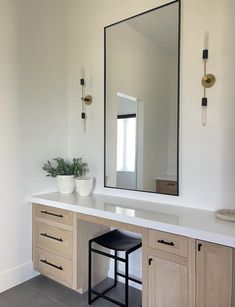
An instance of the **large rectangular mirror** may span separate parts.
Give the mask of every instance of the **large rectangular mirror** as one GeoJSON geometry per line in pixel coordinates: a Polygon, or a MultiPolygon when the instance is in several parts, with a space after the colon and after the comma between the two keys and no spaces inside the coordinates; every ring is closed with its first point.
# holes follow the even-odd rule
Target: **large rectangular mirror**
{"type": "Polygon", "coordinates": [[[180,1],[175,1],[124,20],[109,26],[105,27],[105,160],[104,183],[105,187],[135,190],[174,195],[178,195],[178,167],[179,109],[179,93],[180,7],[180,1]]]}

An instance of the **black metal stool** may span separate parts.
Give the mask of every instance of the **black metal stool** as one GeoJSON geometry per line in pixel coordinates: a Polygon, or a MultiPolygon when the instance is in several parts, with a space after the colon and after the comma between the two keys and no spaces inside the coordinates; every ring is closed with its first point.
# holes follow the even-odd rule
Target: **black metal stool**
{"type": "Polygon", "coordinates": [[[109,232],[95,238],[89,240],[89,252],[88,285],[88,304],[90,305],[100,297],[107,300],[116,305],[124,307],[128,307],[128,301],[129,295],[128,291],[129,281],[130,280],[139,284],[142,284],[142,282],[136,279],[129,276],[128,265],[129,267],[129,255],[133,252],[138,249],[142,246],[142,240],[139,238],[135,238],[127,235],[117,230],[114,230],[109,232]],[[91,288],[92,272],[92,252],[114,259],[114,284],[110,287],[101,292],[101,293],[91,288]],[[113,299],[106,295],[105,294],[117,285],[117,276],[125,277],[125,304],[124,304],[113,299]],[[109,249],[114,250],[114,255],[101,251],[92,247],[93,242],[101,246],[109,249]],[[117,271],[117,264],[118,260],[125,263],[125,275],[117,271]],[[118,251],[125,251],[125,258],[118,257],[118,251]],[[96,297],[92,299],[92,294],[96,295],[96,297]]]}

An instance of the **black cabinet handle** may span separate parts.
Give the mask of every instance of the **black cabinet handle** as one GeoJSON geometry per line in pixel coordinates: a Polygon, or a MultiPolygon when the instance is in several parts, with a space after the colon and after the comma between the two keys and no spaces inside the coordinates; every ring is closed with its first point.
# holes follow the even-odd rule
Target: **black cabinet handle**
{"type": "Polygon", "coordinates": [[[45,237],[51,239],[61,242],[63,242],[63,239],[62,238],[58,238],[51,236],[46,233],[40,233],[40,235],[45,237]]]}
{"type": "Polygon", "coordinates": [[[175,183],[167,183],[168,186],[175,186],[175,183]]]}
{"type": "Polygon", "coordinates": [[[198,246],[198,251],[200,252],[202,247],[202,243],[199,243],[198,246]]]}
{"type": "Polygon", "coordinates": [[[49,262],[45,259],[46,260],[41,259],[40,261],[43,263],[53,267],[57,269],[62,271],[63,269],[63,267],[62,266],[58,266],[53,264],[49,262]]]}
{"type": "Polygon", "coordinates": [[[150,266],[153,260],[153,258],[149,258],[149,264],[150,266]]]}
{"type": "Polygon", "coordinates": [[[164,240],[158,240],[158,243],[165,244],[166,245],[173,246],[176,245],[172,242],[168,242],[164,240]]]}
{"type": "Polygon", "coordinates": [[[58,214],[52,213],[48,211],[44,210],[46,211],[41,210],[41,213],[53,216],[61,218],[63,218],[63,216],[61,213],[60,215],[58,214]]]}

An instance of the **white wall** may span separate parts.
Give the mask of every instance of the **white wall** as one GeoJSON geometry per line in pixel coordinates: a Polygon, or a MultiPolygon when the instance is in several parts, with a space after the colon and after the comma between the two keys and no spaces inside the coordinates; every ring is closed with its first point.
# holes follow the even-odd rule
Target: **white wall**
{"type": "Polygon", "coordinates": [[[27,198],[30,194],[55,189],[52,179],[47,179],[41,168],[44,161],[59,155],[67,155],[67,147],[66,62],[66,35],[65,0],[23,0],[19,1],[11,0],[0,0],[0,141],[0,205],[1,209],[0,220],[0,244],[1,248],[0,263],[0,292],[32,276],[31,257],[31,207],[27,202],[27,198]]]}
{"type": "Polygon", "coordinates": [[[143,1],[139,0],[121,1],[107,0],[93,1],[69,0],[68,41],[68,67],[69,117],[69,152],[71,156],[79,154],[88,160],[92,174],[97,177],[96,192],[116,195],[199,208],[208,209],[214,209],[224,207],[234,207],[235,187],[235,145],[234,134],[235,122],[233,118],[235,111],[235,106],[233,94],[235,65],[235,59],[233,55],[235,44],[234,30],[235,26],[235,2],[231,0],[210,0],[206,2],[202,0],[182,0],[181,74],[180,125],[180,197],[104,189],[103,184],[103,97],[103,54],[104,50],[103,37],[103,27],[114,22],[159,5],[167,1],[151,0],[143,1]],[[208,126],[202,127],[201,123],[201,109],[200,105],[203,92],[201,82],[203,67],[201,56],[205,30],[210,32],[210,58],[208,64],[208,72],[216,73],[217,81],[216,86],[208,90],[208,126]],[[88,81],[87,90],[94,96],[94,101],[88,110],[87,133],[82,134],[79,119],[80,106],[79,101],[80,94],[78,84],[80,63],[86,66],[88,81]]]}

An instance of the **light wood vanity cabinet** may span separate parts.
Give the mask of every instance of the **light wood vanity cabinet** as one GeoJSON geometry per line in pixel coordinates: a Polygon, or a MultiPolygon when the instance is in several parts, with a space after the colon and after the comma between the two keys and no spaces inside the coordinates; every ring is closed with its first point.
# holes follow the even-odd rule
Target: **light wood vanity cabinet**
{"type": "Polygon", "coordinates": [[[74,288],[73,270],[74,272],[74,256],[76,253],[74,249],[74,241],[75,237],[74,235],[76,226],[73,220],[73,212],[41,205],[33,205],[33,257],[34,269],[46,276],[71,288],[74,288]]]}
{"type": "Polygon", "coordinates": [[[228,247],[203,241],[195,240],[188,238],[158,231],[148,230],[148,244],[146,254],[148,258],[148,272],[147,303],[148,307],[235,307],[235,275],[234,264],[235,254],[233,249],[228,247]]]}
{"type": "Polygon", "coordinates": [[[233,274],[234,270],[233,257],[234,252],[232,248],[227,247],[216,244],[211,243],[202,241],[197,241],[196,256],[196,307],[235,307],[235,299],[233,291],[233,274]]]}
{"type": "MultiPolygon", "coordinates": [[[[110,227],[82,221],[79,220],[75,212],[37,204],[33,204],[33,261],[34,269],[44,275],[60,283],[81,293],[84,293],[87,289],[88,246],[88,240],[94,237],[110,230],[110,227]]],[[[94,279],[97,283],[107,277],[108,263],[104,261],[104,263],[99,264],[98,268],[94,274],[94,279]]]]}
{"type": "Polygon", "coordinates": [[[148,307],[165,307],[169,306],[174,307],[187,307],[187,297],[188,279],[187,281],[188,272],[187,265],[182,264],[178,263],[174,257],[170,260],[163,257],[150,256],[149,261],[152,261],[151,265],[149,269],[148,286],[148,307]]]}
{"type": "Polygon", "coordinates": [[[147,249],[148,265],[148,307],[194,307],[194,288],[195,284],[194,280],[195,272],[195,252],[194,254],[195,246],[195,240],[189,239],[185,237],[158,231],[150,230],[148,232],[148,245],[147,249]]]}
{"type": "MultiPolygon", "coordinates": [[[[83,294],[87,289],[88,253],[88,240],[108,231],[113,227],[142,233],[143,261],[143,307],[235,307],[235,253],[233,248],[193,239],[187,237],[137,226],[129,224],[87,215],[37,204],[33,204],[33,257],[34,269],[42,274],[83,294]]],[[[95,284],[107,277],[109,261],[94,259],[94,268],[93,280],[95,284]]]]}

